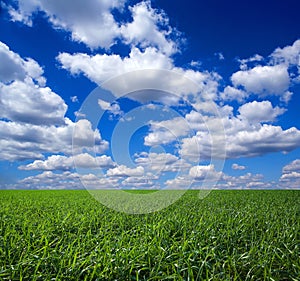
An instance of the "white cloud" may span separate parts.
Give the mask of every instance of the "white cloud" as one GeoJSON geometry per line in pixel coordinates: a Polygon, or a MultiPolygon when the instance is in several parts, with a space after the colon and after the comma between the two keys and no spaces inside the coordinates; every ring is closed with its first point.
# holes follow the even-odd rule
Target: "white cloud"
{"type": "Polygon", "coordinates": [[[136,157],[135,161],[138,165],[142,166],[146,169],[148,169],[152,171],[161,172],[176,172],[184,170],[190,167],[190,165],[185,161],[172,154],[168,153],[147,153],[146,152],[139,154],[135,155],[136,157]]]}
{"type": "Polygon", "coordinates": [[[218,183],[216,187],[216,188],[223,189],[262,189],[275,188],[277,187],[268,182],[264,182],[263,179],[263,175],[261,174],[257,174],[247,173],[245,174],[237,177],[226,175],[223,176],[223,181],[218,183]]]}
{"type": "Polygon", "coordinates": [[[117,8],[122,14],[124,6],[125,0],[92,0],[85,4],[80,0],[51,1],[35,0],[17,0],[17,10],[11,6],[6,6],[13,21],[19,21],[30,26],[33,26],[34,16],[37,12],[42,12],[54,28],[62,29],[71,33],[72,40],[84,43],[92,49],[100,47],[107,49],[116,43],[117,39],[131,46],[137,46],[141,48],[152,46],[158,49],[163,53],[170,55],[178,51],[177,44],[172,38],[179,38],[179,32],[175,29],[169,26],[168,18],[164,12],[160,10],[151,8],[151,1],[142,1],[129,8],[129,12],[133,18],[131,22],[117,21],[113,14],[113,10],[117,8]]]}
{"type": "Polygon", "coordinates": [[[235,162],[234,165],[233,163],[231,168],[234,170],[244,170],[247,168],[245,166],[236,164],[235,162]]]}
{"type": "Polygon", "coordinates": [[[57,60],[61,63],[63,68],[69,70],[73,75],[82,72],[92,81],[100,85],[104,81],[124,73],[141,69],[170,69],[172,66],[172,62],[170,58],[159,52],[155,48],[149,47],[142,52],[137,48],[132,48],[131,51],[127,57],[123,58],[119,55],[114,54],[110,55],[105,54],[103,55],[97,54],[92,56],[82,53],[71,55],[67,53],[62,53],[58,55],[57,60]]]}
{"type": "Polygon", "coordinates": [[[283,108],[279,108],[278,106],[274,107],[274,109],[270,101],[260,101],[262,102],[253,101],[240,106],[238,110],[240,113],[239,117],[242,119],[246,119],[247,120],[251,123],[272,122],[275,121],[278,116],[282,114],[287,110],[283,108]]]}
{"type": "Polygon", "coordinates": [[[23,81],[27,78],[34,79],[39,85],[44,86],[46,81],[43,76],[43,70],[36,61],[30,58],[23,59],[16,53],[10,50],[8,46],[2,42],[0,42],[0,62],[1,60],[0,69],[0,81],[4,83],[8,83],[17,80],[23,81]]]}
{"type": "Polygon", "coordinates": [[[226,86],[224,90],[220,95],[220,98],[225,101],[233,101],[235,100],[241,102],[245,100],[248,96],[248,95],[245,91],[235,88],[231,86],[226,86]]]}
{"type": "Polygon", "coordinates": [[[143,176],[144,174],[144,168],[141,166],[139,166],[135,168],[130,168],[124,165],[119,165],[118,167],[112,168],[107,171],[107,176],[112,177],[136,177],[143,176]]]}
{"type": "Polygon", "coordinates": [[[295,65],[300,67],[300,40],[296,40],[293,44],[292,46],[287,46],[283,48],[278,48],[270,55],[271,59],[274,64],[280,64],[295,65]]]}
{"type": "Polygon", "coordinates": [[[108,143],[102,140],[98,130],[93,130],[88,120],[81,120],[75,123],[65,117],[67,106],[61,97],[55,93],[48,87],[44,86],[46,79],[42,76],[43,72],[42,68],[33,60],[29,58],[24,59],[12,51],[4,44],[0,42],[0,55],[4,60],[4,64],[1,64],[0,77],[0,128],[1,132],[0,139],[0,158],[4,160],[10,160],[39,159],[43,158],[43,153],[64,153],[71,154],[73,149],[79,151],[82,147],[90,150],[94,148],[97,151],[103,151],[108,147],[108,143]],[[76,128],[74,135],[72,130],[76,128]]]}
{"type": "Polygon", "coordinates": [[[242,70],[247,70],[248,68],[248,64],[250,63],[263,61],[265,59],[260,55],[257,54],[247,59],[243,59],[239,60],[240,64],[241,71],[242,70]]]}
{"type": "Polygon", "coordinates": [[[0,82],[0,117],[8,119],[12,121],[34,124],[55,125],[60,125],[64,124],[64,116],[67,110],[67,106],[62,98],[55,93],[48,87],[42,87],[36,86],[31,80],[21,81],[17,80],[7,85],[0,82]]]}
{"type": "Polygon", "coordinates": [[[99,153],[105,151],[108,147],[108,143],[102,139],[98,130],[93,130],[89,121],[84,119],[80,120],[74,124],[70,119],[65,119],[66,124],[61,126],[46,126],[27,124],[22,124],[14,122],[10,122],[0,121],[0,131],[2,132],[0,138],[0,145],[1,149],[0,154],[0,159],[13,161],[16,160],[35,159],[39,159],[43,158],[43,153],[61,153],[72,154],[72,151],[80,153],[85,149],[99,153]],[[75,130],[73,135],[74,128],[75,130]]]}
{"type": "Polygon", "coordinates": [[[284,166],[282,170],[282,174],[280,178],[280,187],[290,189],[300,189],[300,159],[297,159],[284,166]]]}
{"type": "Polygon", "coordinates": [[[125,178],[122,182],[122,186],[124,186],[128,188],[135,188],[152,189],[159,188],[159,186],[153,181],[153,177],[150,175],[148,176],[130,177],[125,178]]]}
{"type": "Polygon", "coordinates": [[[16,10],[9,6],[9,11],[13,21],[20,21],[31,26],[34,14],[40,11],[45,13],[45,15],[54,27],[71,32],[73,40],[85,43],[87,45],[91,48],[103,47],[108,48],[113,44],[116,37],[120,36],[119,24],[115,20],[111,12],[113,8],[122,9],[124,2],[123,0],[103,0],[99,1],[93,0],[86,2],[79,0],[49,1],[35,0],[18,0],[18,9],[16,10]]]}
{"type": "Polygon", "coordinates": [[[271,95],[282,95],[288,90],[290,83],[290,79],[289,74],[285,65],[276,65],[274,66],[257,66],[249,70],[245,70],[234,73],[231,77],[232,82],[235,87],[239,86],[243,86],[245,90],[251,93],[256,94],[263,97],[271,95]]]}
{"type": "Polygon", "coordinates": [[[222,119],[218,118],[212,118],[206,119],[204,125],[206,124],[209,128],[213,126],[210,123],[220,124],[221,122],[224,126],[226,143],[223,137],[224,131],[221,130],[212,132],[204,129],[199,128],[200,130],[192,137],[182,139],[179,151],[181,157],[197,161],[201,158],[202,159],[218,158],[223,159],[224,157],[229,158],[249,157],[258,156],[273,152],[289,152],[299,147],[300,139],[300,131],[294,127],[284,130],[279,126],[275,126],[271,125],[258,123],[254,124],[250,124],[247,120],[242,120],[235,117],[223,117],[222,119]]]}
{"type": "Polygon", "coordinates": [[[78,103],[79,101],[77,96],[71,96],[70,98],[73,103],[78,103]]]}
{"type": "MultiPolygon", "coordinates": [[[[57,59],[61,64],[63,68],[69,71],[74,75],[82,73],[90,80],[111,91],[117,98],[125,93],[130,93],[144,89],[157,89],[165,92],[174,94],[172,99],[168,100],[169,96],[161,95],[165,99],[164,103],[175,104],[174,97],[178,98],[183,97],[189,99],[191,103],[199,103],[199,101],[216,99],[218,91],[218,82],[221,78],[217,73],[202,72],[191,70],[187,70],[174,66],[171,58],[151,46],[142,51],[137,48],[133,47],[129,55],[123,58],[119,55],[114,54],[110,55],[105,54],[103,55],[97,54],[93,56],[81,53],[75,54],[62,53],[57,56],[57,59]]],[[[147,100],[151,100],[151,92],[147,92],[147,100]]],[[[157,100],[157,91],[153,98],[157,100]]]]}
{"type": "Polygon", "coordinates": [[[44,171],[43,173],[25,178],[19,181],[14,185],[11,186],[11,188],[26,189],[85,189],[83,188],[92,189],[109,189],[113,188],[115,189],[119,188],[119,179],[113,178],[99,177],[93,174],[85,174],[81,175],[77,173],[73,173],[69,171],[66,171],[62,173],[54,173],[51,171],[44,171]]]}
{"type": "Polygon", "coordinates": [[[119,104],[115,102],[115,103],[112,104],[101,99],[98,99],[98,104],[102,110],[103,110],[107,111],[115,116],[118,115],[122,115],[123,113],[123,112],[120,108],[119,104]]]}
{"type": "Polygon", "coordinates": [[[80,154],[69,157],[61,155],[52,155],[48,157],[46,161],[40,160],[36,160],[32,163],[19,167],[20,170],[44,170],[48,171],[55,170],[69,170],[74,169],[76,164],[76,168],[110,168],[115,166],[115,164],[109,156],[103,155],[94,157],[87,153],[80,154]]]}
{"type": "Polygon", "coordinates": [[[150,128],[150,132],[144,139],[144,144],[148,146],[152,146],[162,144],[167,144],[177,140],[181,137],[187,135],[188,133],[191,129],[185,118],[181,117],[177,117],[175,118],[170,120],[166,120],[157,122],[151,121],[149,122],[150,128]]]}
{"type": "Polygon", "coordinates": [[[175,42],[168,38],[172,31],[168,24],[168,19],[166,15],[161,11],[156,10],[151,7],[150,1],[144,1],[146,2],[141,2],[132,7],[129,8],[131,12],[133,20],[129,23],[127,23],[121,26],[121,33],[124,38],[126,43],[145,48],[150,46],[155,47],[163,53],[169,55],[170,55],[177,51],[177,48],[175,42]]]}
{"type": "Polygon", "coordinates": [[[210,181],[219,180],[222,178],[223,174],[222,172],[216,171],[214,165],[210,164],[211,165],[200,165],[191,167],[189,174],[190,177],[197,181],[210,181]]]}
{"type": "Polygon", "coordinates": [[[217,56],[220,61],[225,60],[225,58],[223,54],[224,53],[218,52],[213,55],[217,56]]]}
{"type": "Polygon", "coordinates": [[[293,161],[287,165],[283,167],[283,173],[296,172],[300,172],[300,159],[297,159],[293,161]]]}
{"type": "Polygon", "coordinates": [[[0,117],[12,121],[34,124],[55,125],[60,125],[64,124],[64,116],[67,110],[67,106],[61,97],[52,91],[49,87],[45,87],[46,80],[43,76],[43,70],[36,61],[30,58],[23,59],[16,53],[10,50],[8,46],[1,42],[0,43],[0,57],[1,61],[0,70],[0,117]]]}

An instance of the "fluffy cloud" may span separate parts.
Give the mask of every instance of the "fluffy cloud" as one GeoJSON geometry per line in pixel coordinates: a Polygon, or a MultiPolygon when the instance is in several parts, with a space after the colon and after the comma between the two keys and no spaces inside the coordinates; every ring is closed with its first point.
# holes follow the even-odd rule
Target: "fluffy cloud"
{"type": "Polygon", "coordinates": [[[249,92],[264,97],[270,95],[276,95],[280,96],[284,94],[288,90],[290,83],[290,79],[289,74],[285,65],[276,65],[272,66],[257,66],[249,70],[239,71],[233,74],[231,78],[232,82],[235,87],[239,86],[243,86],[244,89],[249,92]]]}
{"type": "Polygon", "coordinates": [[[46,161],[40,160],[36,160],[32,163],[19,167],[20,170],[44,170],[48,171],[55,170],[70,170],[75,168],[110,168],[115,166],[115,164],[109,156],[103,155],[96,157],[94,157],[87,153],[81,153],[83,154],[74,155],[73,157],[69,157],[61,155],[53,155],[48,157],[46,161]]]}
{"type": "Polygon", "coordinates": [[[260,102],[254,101],[245,104],[241,106],[238,110],[240,113],[239,117],[242,119],[246,119],[247,120],[251,123],[272,122],[275,121],[278,116],[282,114],[286,111],[284,108],[279,108],[278,106],[274,108],[273,107],[270,101],[264,101],[260,102]]]}
{"type": "Polygon", "coordinates": [[[43,158],[43,153],[64,153],[71,154],[73,149],[78,153],[82,147],[90,150],[94,148],[98,151],[102,152],[108,147],[108,143],[102,140],[98,130],[93,130],[91,124],[88,120],[80,120],[75,123],[65,117],[67,106],[61,97],[55,93],[48,87],[44,86],[46,79],[42,76],[43,72],[42,68],[33,60],[29,58],[24,59],[9,49],[5,44],[0,43],[0,55],[3,59],[3,63],[0,70],[0,126],[1,133],[0,140],[0,158],[4,160],[11,160],[39,159],[43,158]]]}
{"type": "Polygon", "coordinates": [[[28,124],[23,124],[12,122],[0,121],[0,129],[2,133],[0,139],[0,145],[1,149],[0,154],[0,158],[3,159],[12,161],[16,160],[35,159],[39,159],[43,158],[43,153],[61,153],[72,154],[72,151],[78,153],[85,149],[100,153],[104,151],[108,148],[108,143],[102,139],[98,130],[93,130],[89,121],[84,119],[75,123],[68,119],[65,119],[66,124],[62,126],[43,126],[28,124]],[[75,128],[75,134],[72,133],[75,128]]]}
{"type": "Polygon", "coordinates": [[[36,61],[30,58],[23,59],[16,53],[10,50],[8,46],[2,42],[0,42],[0,59],[1,63],[0,68],[0,81],[4,83],[8,83],[15,80],[19,80],[23,81],[27,78],[29,79],[33,79],[37,82],[42,86],[47,82],[43,76],[43,70],[36,61]]]}
{"type": "Polygon", "coordinates": [[[283,64],[300,66],[300,40],[296,40],[293,44],[294,45],[283,47],[285,48],[278,48],[270,55],[271,59],[274,64],[283,64]]]}
{"type": "Polygon", "coordinates": [[[247,59],[243,59],[239,60],[240,64],[241,71],[242,70],[247,70],[248,68],[248,64],[250,63],[263,61],[265,59],[260,55],[257,54],[247,59]]]}
{"type": "Polygon", "coordinates": [[[101,99],[98,99],[98,104],[102,110],[107,111],[115,116],[118,115],[122,115],[123,113],[123,112],[120,108],[119,104],[118,103],[114,103],[112,104],[101,99]]]}
{"type": "Polygon", "coordinates": [[[226,86],[224,90],[220,95],[221,100],[227,101],[231,101],[235,100],[241,102],[245,100],[248,96],[248,95],[245,91],[235,88],[231,86],[226,86]]]}
{"type": "Polygon", "coordinates": [[[112,168],[107,171],[107,176],[112,177],[136,177],[143,176],[144,174],[144,168],[141,166],[139,166],[135,168],[130,168],[124,165],[121,165],[114,168],[112,168]]]}
{"type": "Polygon", "coordinates": [[[148,47],[143,52],[137,48],[132,48],[131,51],[127,57],[123,58],[119,55],[114,54],[110,55],[105,54],[103,55],[97,54],[92,56],[82,53],[74,54],[62,53],[58,55],[57,59],[61,63],[63,68],[70,71],[73,75],[81,72],[92,81],[100,85],[104,81],[113,77],[124,73],[141,69],[170,69],[172,65],[171,59],[158,51],[156,48],[148,47]]]}
{"type": "Polygon", "coordinates": [[[12,121],[32,124],[57,125],[62,125],[65,123],[64,118],[67,108],[67,106],[62,98],[56,94],[48,87],[37,87],[31,80],[23,82],[17,80],[7,85],[0,83],[0,117],[8,119],[12,121]]]}
{"type": "Polygon", "coordinates": [[[172,28],[168,26],[168,19],[166,15],[161,11],[154,10],[151,6],[150,0],[145,2],[141,2],[130,8],[133,20],[132,22],[124,24],[121,28],[121,33],[124,38],[126,43],[129,44],[138,45],[144,48],[151,46],[155,47],[163,53],[170,55],[176,51],[176,45],[171,39],[167,39],[172,32],[172,28]]]}
{"type": "Polygon", "coordinates": [[[256,123],[252,124],[245,119],[240,119],[236,117],[225,117],[221,118],[217,117],[210,117],[203,120],[203,116],[199,115],[198,131],[195,136],[183,139],[179,151],[180,155],[184,158],[193,159],[198,161],[199,157],[203,159],[218,158],[229,158],[250,157],[262,155],[272,152],[289,152],[299,147],[300,135],[300,131],[294,127],[284,130],[279,126],[275,126],[267,124],[256,123]],[[221,127],[217,130],[207,130],[207,128],[213,128],[213,124],[223,124],[224,128],[223,131],[221,127]],[[225,139],[221,136],[225,133],[225,139]]]}
{"type": "Polygon", "coordinates": [[[185,161],[172,154],[168,153],[147,153],[146,152],[136,155],[135,161],[138,165],[142,166],[146,169],[157,172],[176,172],[180,171],[185,170],[191,166],[185,161]]]}
{"type": "Polygon", "coordinates": [[[297,159],[293,161],[287,165],[283,167],[283,173],[296,172],[300,172],[300,159],[297,159]]]}
{"type": "Polygon", "coordinates": [[[232,169],[235,170],[244,170],[247,168],[245,166],[236,164],[235,162],[233,165],[232,163],[232,169]]]}
{"type": "Polygon", "coordinates": [[[44,171],[44,172],[35,176],[31,176],[23,179],[19,181],[14,185],[11,186],[11,188],[34,189],[85,189],[83,188],[92,189],[104,189],[119,188],[119,184],[118,179],[112,178],[98,177],[93,174],[87,174],[81,175],[77,173],[73,173],[69,171],[66,171],[62,173],[54,173],[51,171],[44,171]]]}
{"type": "Polygon", "coordinates": [[[48,87],[44,86],[46,79],[42,76],[43,71],[36,61],[29,58],[25,59],[22,58],[17,54],[10,50],[8,46],[1,42],[0,43],[0,56],[1,60],[0,73],[0,117],[12,121],[34,124],[55,125],[60,125],[64,124],[64,116],[67,110],[67,106],[61,97],[55,93],[48,87]]]}
{"type": "Polygon", "coordinates": [[[119,25],[115,20],[111,12],[114,9],[121,9],[124,4],[124,0],[107,0],[99,1],[93,0],[85,3],[80,0],[51,1],[33,0],[17,0],[18,8],[9,7],[9,12],[13,21],[20,21],[31,26],[33,15],[38,12],[43,12],[48,19],[55,28],[63,29],[67,31],[71,32],[73,40],[85,43],[92,48],[101,47],[108,48],[113,44],[116,37],[120,35],[119,25]]]}
{"type": "Polygon", "coordinates": [[[123,180],[121,184],[125,187],[128,188],[134,188],[153,189],[157,189],[161,187],[154,182],[156,181],[153,181],[153,176],[151,175],[146,176],[134,177],[128,177],[123,180]]]}
{"type": "Polygon", "coordinates": [[[280,186],[284,188],[291,189],[300,189],[300,159],[297,159],[295,160],[283,167],[282,172],[282,174],[280,178],[280,186]]]}
{"type": "Polygon", "coordinates": [[[18,0],[16,3],[17,8],[10,6],[6,6],[13,21],[20,21],[32,27],[34,14],[42,11],[54,28],[62,29],[66,31],[71,32],[72,40],[84,43],[92,49],[100,47],[107,49],[114,45],[117,39],[128,45],[144,48],[152,46],[158,49],[163,53],[170,55],[177,52],[177,43],[171,39],[179,37],[179,32],[169,26],[168,18],[164,12],[157,9],[152,9],[150,1],[143,1],[129,8],[129,11],[132,16],[132,22],[120,22],[113,16],[113,10],[117,8],[122,14],[125,0],[106,0],[100,1],[94,0],[84,3],[79,0],[72,1],[68,0],[62,2],[53,1],[49,2],[40,0],[18,0]]]}
{"type": "Polygon", "coordinates": [[[188,133],[191,129],[189,125],[185,119],[181,117],[177,117],[175,118],[170,120],[166,120],[158,122],[154,122],[154,121],[149,122],[150,126],[150,132],[144,139],[144,144],[148,146],[152,146],[162,144],[167,144],[176,140],[179,140],[179,138],[188,134],[188,133]]]}
{"type": "MultiPolygon", "coordinates": [[[[188,99],[194,105],[201,103],[201,106],[203,100],[217,99],[219,75],[215,73],[194,71],[195,70],[187,70],[174,66],[172,59],[153,47],[148,47],[142,51],[140,49],[133,47],[128,56],[123,58],[119,55],[114,54],[110,55],[105,54],[103,55],[97,54],[92,56],[82,53],[74,54],[62,53],[58,55],[57,59],[61,64],[63,68],[69,71],[74,75],[83,73],[87,78],[113,93],[117,98],[125,93],[130,93],[144,89],[153,89],[161,91],[160,99],[166,104],[175,104],[174,97],[177,96],[177,100],[181,97],[188,99]],[[173,99],[168,99],[170,95],[165,94],[173,94],[173,99]]],[[[158,100],[157,92],[152,96],[150,91],[147,92],[147,100],[158,100]]],[[[137,100],[141,95],[135,97],[137,100]]]]}
{"type": "Polygon", "coordinates": [[[213,181],[221,179],[221,178],[223,175],[223,173],[215,170],[215,169],[214,165],[210,164],[211,165],[202,165],[194,166],[190,169],[189,174],[190,177],[197,181],[213,181]]]}

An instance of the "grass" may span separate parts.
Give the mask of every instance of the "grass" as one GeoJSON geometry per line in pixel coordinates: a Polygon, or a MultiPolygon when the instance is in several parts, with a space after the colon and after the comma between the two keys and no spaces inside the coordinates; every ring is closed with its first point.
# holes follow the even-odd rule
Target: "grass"
{"type": "Polygon", "coordinates": [[[300,191],[212,191],[206,199],[200,200],[196,191],[188,191],[180,200],[162,211],[143,215],[131,215],[114,211],[101,205],[89,195],[88,191],[0,191],[0,280],[244,280],[299,280],[300,272],[300,233],[300,191]]]}

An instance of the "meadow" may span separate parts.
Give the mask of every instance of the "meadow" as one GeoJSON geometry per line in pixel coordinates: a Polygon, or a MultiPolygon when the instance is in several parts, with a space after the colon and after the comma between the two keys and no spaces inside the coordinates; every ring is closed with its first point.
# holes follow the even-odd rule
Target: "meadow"
{"type": "Polygon", "coordinates": [[[133,215],[117,212],[101,205],[86,191],[7,191],[1,190],[0,199],[0,280],[244,280],[300,280],[300,191],[273,191],[269,190],[253,191],[213,191],[201,201],[197,191],[189,191],[174,204],[161,211],[142,215],[133,215]]]}

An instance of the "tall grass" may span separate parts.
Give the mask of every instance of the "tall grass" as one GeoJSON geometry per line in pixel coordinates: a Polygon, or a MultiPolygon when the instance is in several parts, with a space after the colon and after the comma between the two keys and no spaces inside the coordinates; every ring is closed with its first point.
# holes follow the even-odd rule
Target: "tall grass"
{"type": "Polygon", "coordinates": [[[189,191],[177,202],[160,212],[142,215],[130,215],[116,212],[101,205],[89,195],[88,191],[0,191],[0,280],[244,280],[299,280],[300,272],[300,261],[299,257],[300,247],[300,191],[213,191],[204,200],[199,200],[197,192],[189,191]]]}

